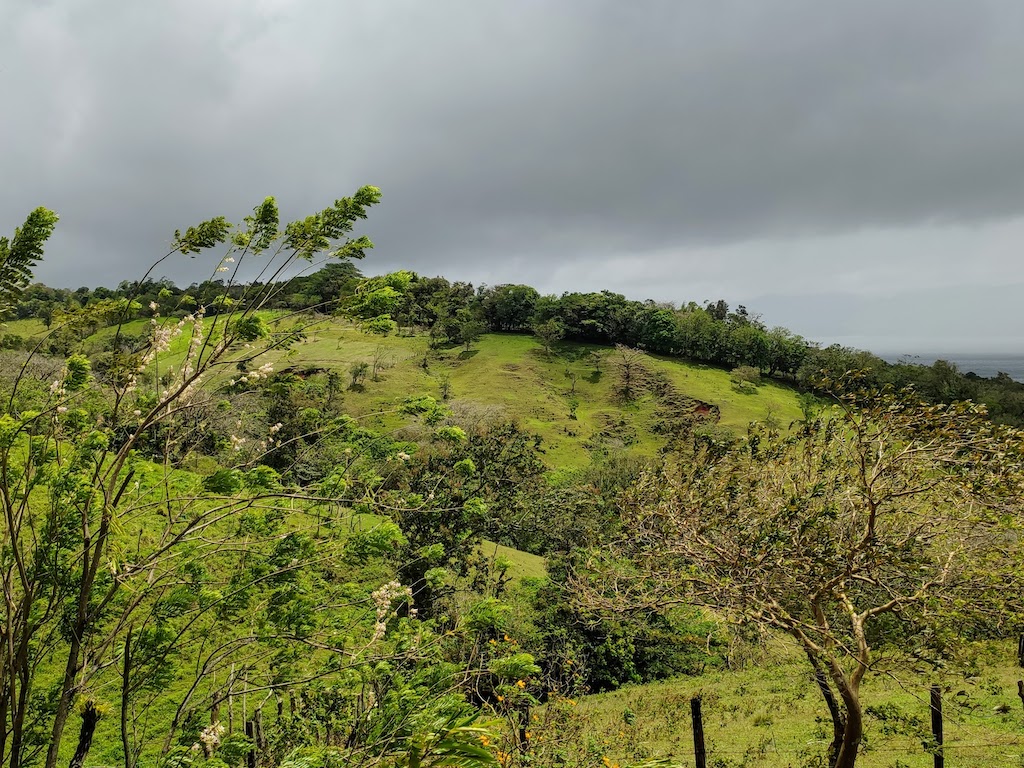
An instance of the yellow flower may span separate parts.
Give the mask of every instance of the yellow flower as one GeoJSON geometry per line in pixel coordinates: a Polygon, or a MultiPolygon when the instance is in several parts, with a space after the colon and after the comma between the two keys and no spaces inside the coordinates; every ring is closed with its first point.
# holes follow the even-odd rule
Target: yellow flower
{"type": "Polygon", "coordinates": [[[524,681],[522,680],[518,680],[515,685],[521,689],[525,689],[526,685],[524,681]]]}
{"type": "Polygon", "coordinates": [[[528,740],[532,738],[532,732],[528,730],[524,733],[525,737],[528,740]]]}
{"type": "Polygon", "coordinates": [[[502,702],[503,702],[505,697],[501,695],[497,695],[497,701],[502,702]]]}

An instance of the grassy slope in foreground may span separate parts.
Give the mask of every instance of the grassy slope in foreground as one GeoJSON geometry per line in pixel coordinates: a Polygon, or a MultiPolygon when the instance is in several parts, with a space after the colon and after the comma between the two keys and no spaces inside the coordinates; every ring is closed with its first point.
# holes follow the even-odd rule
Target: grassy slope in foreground
{"type": "MultiPolygon", "coordinates": [[[[702,694],[705,737],[709,765],[785,768],[819,764],[808,759],[823,753],[831,736],[831,723],[805,660],[796,649],[786,643],[773,658],[739,671],[712,672],[696,677],[623,688],[613,692],[580,698],[577,709],[586,724],[581,742],[596,745],[611,762],[624,765],[655,757],[672,756],[684,765],[692,765],[694,751],[689,703],[692,696],[702,694]]],[[[857,763],[860,768],[925,768],[933,765],[933,757],[922,744],[930,738],[929,685],[940,682],[943,689],[945,764],[966,768],[1020,765],[1024,755],[1024,711],[1017,696],[1017,679],[1022,675],[1011,659],[1014,649],[1004,644],[993,647],[994,656],[978,677],[901,675],[898,681],[883,674],[869,675],[863,686],[863,701],[866,711],[865,747],[857,763]]]]}

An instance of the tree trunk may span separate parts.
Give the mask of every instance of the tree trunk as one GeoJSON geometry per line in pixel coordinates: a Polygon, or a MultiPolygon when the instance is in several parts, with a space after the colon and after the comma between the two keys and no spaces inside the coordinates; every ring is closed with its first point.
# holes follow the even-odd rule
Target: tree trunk
{"type": "Polygon", "coordinates": [[[77,747],[68,768],[82,768],[91,747],[92,741],[96,726],[100,716],[94,701],[88,700],[82,713],[82,724],[77,747]]]}
{"type": "Polygon", "coordinates": [[[847,685],[840,691],[846,708],[846,723],[841,746],[835,762],[835,768],[854,768],[863,736],[863,718],[858,692],[847,685]]]}
{"type": "Polygon", "coordinates": [[[831,768],[836,766],[846,730],[846,721],[841,707],[829,682],[828,676],[818,660],[811,652],[807,651],[808,658],[814,670],[815,681],[822,695],[830,714],[833,726],[833,738],[828,751],[828,763],[831,768]]]}
{"type": "Polygon", "coordinates": [[[24,663],[19,660],[19,668],[17,674],[19,678],[18,697],[13,714],[12,731],[11,766],[21,765],[24,736],[24,722],[28,707],[29,697],[29,678],[26,666],[20,666],[24,663]]]}
{"type": "Polygon", "coordinates": [[[55,715],[51,732],[51,742],[48,749],[45,764],[46,768],[55,768],[59,751],[61,738],[67,721],[75,688],[75,677],[77,673],[79,656],[81,649],[81,625],[74,628],[68,652],[63,684],[55,715]]]}
{"type": "Polygon", "coordinates": [[[128,716],[130,693],[130,685],[132,668],[131,647],[133,627],[129,627],[124,644],[123,669],[121,696],[120,731],[125,768],[133,768],[128,722],[128,716]]]}

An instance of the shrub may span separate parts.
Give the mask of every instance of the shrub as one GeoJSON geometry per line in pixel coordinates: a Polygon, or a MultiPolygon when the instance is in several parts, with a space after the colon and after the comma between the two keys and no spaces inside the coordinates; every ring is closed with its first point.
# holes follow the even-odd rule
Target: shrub
{"type": "Polygon", "coordinates": [[[751,366],[740,366],[733,369],[730,373],[730,379],[735,390],[744,393],[751,393],[762,383],[760,371],[756,368],[751,366]]]}

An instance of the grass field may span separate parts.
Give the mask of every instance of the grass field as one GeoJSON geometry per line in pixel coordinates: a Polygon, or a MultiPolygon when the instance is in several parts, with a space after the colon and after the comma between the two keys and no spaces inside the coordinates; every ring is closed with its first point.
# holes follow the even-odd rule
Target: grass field
{"type": "MultiPolygon", "coordinates": [[[[819,765],[813,758],[823,752],[831,736],[831,725],[820,695],[798,650],[781,643],[767,659],[740,671],[711,672],[702,676],[640,686],[628,686],[614,692],[584,697],[577,704],[585,723],[583,742],[595,745],[613,762],[623,765],[655,757],[674,757],[683,765],[694,765],[690,698],[702,694],[708,765],[718,767],[799,768],[819,765]]],[[[951,768],[984,768],[1024,766],[1024,708],[1017,694],[1017,680],[1024,677],[1024,670],[1014,666],[1013,649],[1006,645],[993,648],[993,655],[979,676],[970,680],[953,675],[931,677],[867,675],[861,698],[866,711],[866,740],[858,765],[867,768],[931,768],[934,756],[923,747],[930,737],[929,685],[939,683],[943,689],[945,764],[951,768]]]]}
{"type": "MultiPolygon", "coordinates": [[[[577,467],[589,462],[589,446],[601,440],[652,456],[664,445],[664,439],[650,430],[659,415],[657,399],[645,392],[626,404],[618,397],[616,375],[607,359],[598,372],[586,360],[592,350],[608,356],[610,348],[561,343],[552,355],[547,355],[533,336],[513,334],[487,334],[469,351],[459,348],[427,351],[427,339],[422,336],[370,336],[341,321],[332,320],[307,331],[307,338],[288,351],[271,356],[277,369],[289,365],[337,369],[347,376],[350,365],[380,359],[385,363],[376,382],[368,377],[362,386],[345,392],[343,406],[349,413],[365,415],[377,428],[397,428],[405,422],[392,414],[398,401],[413,394],[429,394],[441,400],[443,381],[449,381],[451,405],[485,406],[542,437],[546,463],[553,468],[577,467]],[[574,419],[570,413],[573,395],[578,402],[574,419]],[[428,366],[420,365],[426,354],[428,366]]],[[[644,365],[665,372],[680,393],[721,407],[721,425],[740,431],[752,420],[773,416],[784,424],[799,418],[801,412],[794,389],[767,381],[752,394],[738,393],[732,386],[727,371],[678,359],[648,356],[644,365]]]]}
{"type": "MultiPolygon", "coordinates": [[[[287,350],[269,352],[265,359],[279,371],[287,367],[339,370],[348,382],[350,366],[358,362],[380,363],[377,379],[368,376],[361,386],[346,390],[342,407],[376,429],[395,430],[407,422],[395,412],[397,404],[406,397],[427,393],[441,400],[444,385],[448,387],[452,407],[474,409],[513,420],[543,438],[544,460],[552,469],[585,466],[594,447],[619,447],[652,456],[662,448],[666,440],[651,430],[660,415],[658,399],[642,389],[627,403],[621,399],[610,348],[562,342],[548,355],[533,336],[517,334],[487,334],[469,350],[458,347],[429,351],[425,335],[369,336],[342,319],[330,318],[311,323],[309,317],[264,313],[272,333],[302,326],[306,337],[287,350]],[[590,352],[605,356],[598,371],[590,360],[590,352]]],[[[721,425],[740,432],[751,421],[772,416],[784,425],[801,416],[795,391],[785,386],[768,381],[748,395],[734,389],[725,370],[673,358],[646,356],[643,364],[650,370],[663,372],[679,393],[720,407],[721,425]]],[[[173,338],[170,349],[158,361],[160,372],[181,365],[189,342],[187,333],[173,338]]],[[[8,322],[6,331],[33,339],[46,331],[38,319],[8,322]]],[[[84,341],[87,348],[98,351],[115,329],[106,327],[84,341]]],[[[124,325],[123,334],[136,336],[144,332],[149,320],[136,320],[124,325]]],[[[237,373],[228,365],[220,375],[226,380],[237,373]]]]}

